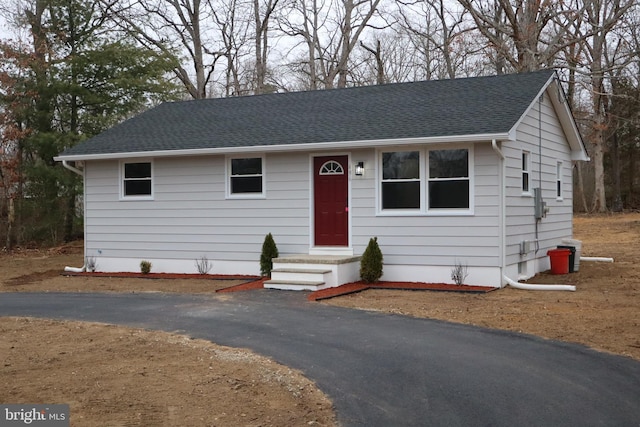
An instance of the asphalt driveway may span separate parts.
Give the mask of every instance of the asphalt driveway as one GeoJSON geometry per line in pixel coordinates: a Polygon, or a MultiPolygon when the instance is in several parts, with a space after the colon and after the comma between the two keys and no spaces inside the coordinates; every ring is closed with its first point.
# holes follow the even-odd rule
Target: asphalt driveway
{"type": "Polygon", "coordinates": [[[534,337],[437,321],[346,309],[307,302],[305,293],[259,290],[216,296],[154,294],[82,294],[42,293],[0,294],[0,315],[29,316],[104,322],[184,333],[224,345],[249,348],[288,366],[301,370],[334,400],[340,424],[347,426],[640,426],[640,363],[626,358],[596,352],[581,346],[545,340],[534,337]]]}

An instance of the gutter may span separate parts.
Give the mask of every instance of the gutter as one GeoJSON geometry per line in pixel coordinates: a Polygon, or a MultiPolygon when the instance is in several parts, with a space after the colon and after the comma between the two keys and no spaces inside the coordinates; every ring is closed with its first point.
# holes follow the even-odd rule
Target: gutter
{"type": "Polygon", "coordinates": [[[108,160],[128,158],[173,157],[182,156],[195,156],[209,154],[226,154],[280,152],[313,151],[333,149],[346,149],[403,146],[408,146],[416,144],[476,143],[492,141],[492,139],[505,140],[510,138],[510,133],[493,133],[487,134],[445,136],[395,139],[368,140],[286,144],[265,145],[241,147],[195,148],[171,150],[163,150],[107,153],[58,155],[54,160],[59,161],[108,160]]]}

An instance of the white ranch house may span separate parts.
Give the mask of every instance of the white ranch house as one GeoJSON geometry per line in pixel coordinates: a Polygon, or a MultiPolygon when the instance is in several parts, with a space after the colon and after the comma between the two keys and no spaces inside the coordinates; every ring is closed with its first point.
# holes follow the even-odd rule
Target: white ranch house
{"type": "Polygon", "coordinates": [[[140,271],[140,260],[152,261],[154,272],[196,273],[195,260],[204,257],[213,262],[212,274],[259,274],[259,258],[265,234],[272,233],[280,252],[270,286],[285,289],[318,289],[358,280],[359,258],[371,237],[376,236],[384,256],[384,280],[452,283],[451,270],[457,263],[468,266],[467,285],[504,286],[504,275],[517,281],[550,268],[547,251],[572,236],[572,163],[589,159],[554,70],[528,73],[463,79],[416,82],[354,88],[164,103],[62,153],[55,159],[84,176],[85,256],[95,258],[100,272],[140,271]]]}

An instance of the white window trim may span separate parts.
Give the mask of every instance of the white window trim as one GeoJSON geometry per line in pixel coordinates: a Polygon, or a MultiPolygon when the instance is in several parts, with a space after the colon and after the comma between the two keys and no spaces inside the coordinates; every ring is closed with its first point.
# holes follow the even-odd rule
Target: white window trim
{"type": "Polygon", "coordinates": [[[564,193],[563,188],[563,162],[559,160],[556,164],[556,200],[559,201],[563,201],[563,197],[564,193]],[[558,195],[558,191],[559,189],[559,193],[558,195]]]}
{"type": "Polygon", "coordinates": [[[131,201],[150,200],[154,200],[155,190],[154,192],[155,182],[154,163],[152,159],[146,158],[142,158],[140,159],[134,159],[120,160],[119,169],[119,199],[122,201],[131,201]],[[150,163],[151,167],[151,195],[125,195],[124,191],[125,173],[125,164],[131,164],[134,163],[150,163]]]}
{"type": "Polygon", "coordinates": [[[227,156],[225,162],[226,199],[266,199],[266,158],[264,154],[255,155],[249,154],[244,155],[239,155],[227,156]],[[262,165],[262,193],[243,193],[233,194],[231,191],[231,172],[232,170],[231,163],[233,159],[245,159],[248,158],[260,158],[262,165]]]}
{"type": "Polygon", "coordinates": [[[526,170],[521,169],[520,187],[523,196],[533,196],[532,190],[531,167],[531,152],[526,150],[522,150],[520,158],[520,163],[522,169],[522,156],[526,154],[526,170]],[[523,186],[524,182],[523,177],[526,172],[528,179],[528,190],[524,191],[523,186]]]}
{"type": "Polygon", "coordinates": [[[389,149],[378,149],[376,152],[376,216],[390,216],[394,217],[409,216],[474,216],[475,200],[474,144],[450,144],[452,145],[417,148],[413,147],[401,147],[389,149]],[[428,208],[428,157],[429,151],[448,150],[454,150],[457,149],[464,149],[468,150],[469,196],[469,208],[428,208]],[[420,209],[382,209],[382,154],[388,152],[398,152],[401,151],[418,151],[420,158],[419,162],[420,170],[420,209]]]}

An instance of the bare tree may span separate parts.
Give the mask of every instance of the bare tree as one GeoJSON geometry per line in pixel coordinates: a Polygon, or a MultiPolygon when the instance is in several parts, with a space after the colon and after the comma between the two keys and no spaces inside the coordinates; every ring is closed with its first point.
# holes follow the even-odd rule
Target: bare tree
{"type": "MultiPolygon", "coordinates": [[[[302,39],[302,44],[306,49],[307,57],[301,67],[309,76],[311,89],[321,88],[346,87],[350,70],[349,67],[352,54],[361,39],[366,28],[370,28],[372,18],[378,14],[378,10],[381,0],[329,0],[323,3],[316,0],[302,0],[291,3],[291,16],[283,18],[280,23],[280,28],[288,35],[302,39]]],[[[383,28],[387,24],[381,21],[383,28]]]]}
{"type": "Polygon", "coordinates": [[[226,68],[224,74],[224,88],[223,92],[224,96],[237,96],[249,93],[246,80],[243,76],[243,70],[244,58],[250,54],[249,49],[246,47],[250,41],[249,30],[250,32],[250,21],[246,18],[251,15],[251,8],[248,2],[240,0],[220,0],[217,4],[213,4],[212,0],[208,0],[213,14],[213,17],[220,32],[220,36],[222,40],[222,53],[226,60],[226,68]]]}
{"type": "Polygon", "coordinates": [[[265,93],[265,81],[267,73],[268,63],[268,36],[270,28],[270,20],[278,5],[279,0],[264,0],[261,4],[261,0],[253,0],[253,6],[255,29],[255,94],[265,93]]]}
{"type": "Polygon", "coordinates": [[[623,58],[615,52],[621,47],[618,38],[612,37],[615,30],[622,21],[623,16],[636,2],[632,0],[590,0],[584,2],[585,6],[583,19],[578,27],[576,36],[581,37],[584,41],[581,51],[583,62],[576,71],[586,76],[588,85],[590,102],[590,115],[588,138],[591,145],[591,155],[594,171],[594,192],[590,210],[597,212],[607,212],[604,158],[607,147],[607,141],[611,131],[611,118],[608,113],[612,86],[607,81],[607,76],[615,75],[617,70],[622,69],[628,65],[630,58],[623,58]]]}
{"type": "Polygon", "coordinates": [[[468,46],[465,42],[464,34],[470,31],[471,27],[466,19],[466,11],[453,9],[449,2],[438,0],[422,0],[412,1],[398,0],[398,13],[400,17],[401,30],[407,33],[411,39],[414,48],[420,56],[426,68],[426,78],[454,78],[458,76],[458,71],[468,54],[468,46]]]}
{"type": "Polygon", "coordinates": [[[496,72],[503,73],[506,63],[514,70],[518,72],[535,70],[544,65],[552,65],[557,55],[565,46],[574,42],[572,38],[567,38],[569,24],[580,11],[575,8],[577,2],[571,8],[569,3],[546,0],[458,0],[458,3],[468,11],[473,19],[478,30],[486,39],[490,47],[496,50],[496,72]]]}
{"type": "Polygon", "coordinates": [[[360,46],[367,51],[372,54],[375,59],[376,69],[376,84],[380,85],[385,83],[385,77],[384,62],[382,56],[380,39],[377,38],[375,48],[370,47],[361,41],[360,46]]]}
{"type": "MultiPolygon", "coordinates": [[[[158,51],[170,57],[176,57],[176,62],[174,72],[193,99],[207,98],[207,86],[210,82],[217,62],[224,54],[224,50],[212,48],[217,44],[212,37],[210,26],[214,21],[210,2],[199,0],[132,0],[116,2],[118,8],[114,10],[114,18],[122,30],[132,35],[143,45],[152,50],[158,51]],[[191,71],[181,60],[182,55],[186,55],[191,71]]],[[[102,0],[103,4],[108,5],[112,0],[102,0]]]]}
{"type": "Polygon", "coordinates": [[[352,56],[350,71],[350,78],[353,84],[360,86],[417,80],[424,78],[419,62],[420,59],[412,48],[412,43],[406,34],[389,29],[385,31],[377,31],[371,35],[376,38],[371,41],[361,41],[359,47],[352,56]]]}

